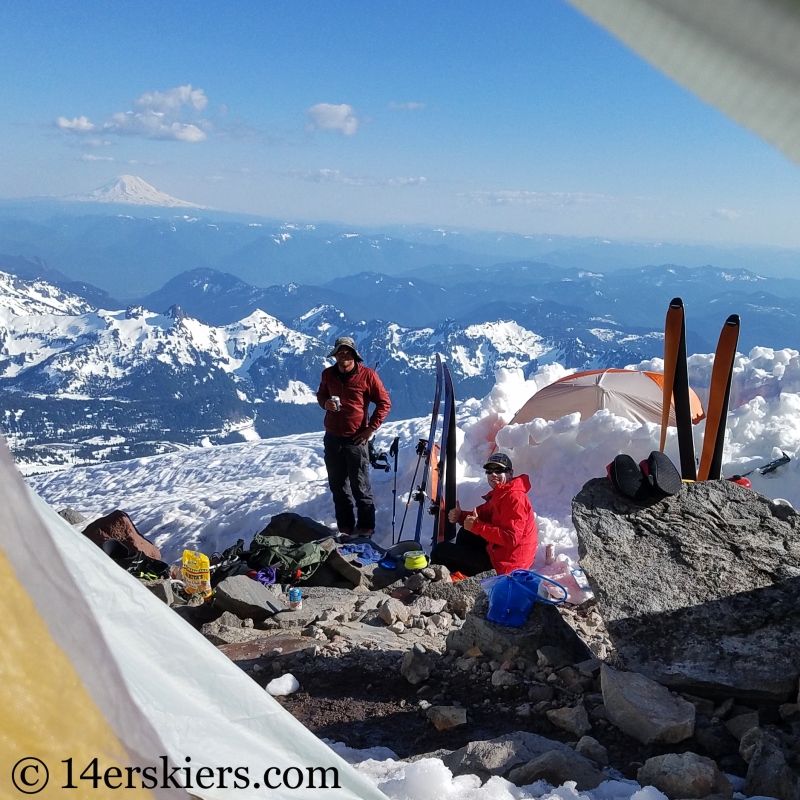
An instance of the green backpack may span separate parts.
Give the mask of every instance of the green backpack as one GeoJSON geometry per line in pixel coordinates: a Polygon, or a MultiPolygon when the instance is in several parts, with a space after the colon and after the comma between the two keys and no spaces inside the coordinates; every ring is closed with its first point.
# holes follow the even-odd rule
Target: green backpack
{"type": "Polygon", "coordinates": [[[281,583],[291,583],[308,579],[326,559],[328,554],[316,543],[299,544],[287,538],[275,536],[268,536],[261,533],[255,535],[246,561],[252,569],[262,569],[268,567],[276,567],[281,583]]]}

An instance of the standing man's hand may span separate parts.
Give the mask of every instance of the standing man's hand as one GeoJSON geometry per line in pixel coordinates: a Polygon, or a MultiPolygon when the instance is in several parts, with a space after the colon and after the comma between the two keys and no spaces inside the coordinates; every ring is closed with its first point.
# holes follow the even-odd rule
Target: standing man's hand
{"type": "Polygon", "coordinates": [[[335,412],[337,409],[336,403],[331,399],[325,401],[323,408],[327,411],[335,412]]]}
{"type": "Polygon", "coordinates": [[[466,530],[471,532],[473,528],[474,524],[478,519],[477,513],[473,510],[464,520],[463,526],[466,530]]]}
{"type": "Polygon", "coordinates": [[[460,504],[457,500],[456,502],[456,506],[448,512],[448,518],[449,522],[454,523],[459,523],[462,511],[460,504]]]}
{"type": "Polygon", "coordinates": [[[368,426],[356,433],[353,438],[353,442],[357,445],[362,445],[368,442],[375,432],[374,429],[368,426]]]}

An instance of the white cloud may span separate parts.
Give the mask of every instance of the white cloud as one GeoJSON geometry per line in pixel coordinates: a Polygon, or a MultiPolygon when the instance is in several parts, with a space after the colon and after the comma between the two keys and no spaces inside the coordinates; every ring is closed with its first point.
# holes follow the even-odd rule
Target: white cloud
{"type": "Polygon", "coordinates": [[[424,176],[416,177],[381,178],[370,176],[351,175],[336,169],[323,168],[318,170],[302,173],[293,173],[294,176],[298,176],[303,180],[318,183],[334,183],[355,186],[384,186],[388,185],[407,186],[421,185],[428,181],[424,176]]]}
{"type": "Polygon", "coordinates": [[[70,120],[62,116],[57,118],[55,123],[57,127],[64,131],[80,133],[85,133],[98,130],[99,126],[92,124],[86,116],[76,117],[70,120]]]}
{"type": "Polygon", "coordinates": [[[104,131],[123,136],[140,136],[153,139],[172,139],[184,142],[196,142],[206,140],[206,134],[195,124],[172,121],[162,112],[149,110],[145,112],[120,112],[113,114],[103,126],[104,131]]]}
{"type": "Polygon", "coordinates": [[[712,212],[711,216],[717,219],[720,219],[728,221],[733,221],[738,219],[741,217],[741,213],[735,210],[723,208],[718,208],[712,212]]]}
{"type": "Polygon", "coordinates": [[[393,110],[410,111],[422,110],[426,108],[426,104],[419,102],[413,102],[399,103],[392,100],[389,104],[389,108],[393,110]]]}
{"type": "Polygon", "coordinates": [[[354,109],[349,104],[336,104],[321,103],[308,108],[307,113],[312,121],[312,128],[327,130],[340,131],[343,135],[350,136],[356,132],[360,124],[354,113],[354,109]]]}
{"type": "Polygon", "coordinates": [[[603,203],[609,201],[610,197],[604,195],[580,192],[554,192],[546,193],[533,191],[511,190],[503,190],[499,191],[479,191],[465,195],[478,204],[493,206],[532,206],[542,208],[561,208],[598,203],[603,203]]]}
{"type": "Polygon", "coordinates": [[[88,162],[117,163],[130,166],[135,165],[157,166],[159,162],[149,161],[142,161],[134,159],[130,160],[123,159],[107,156],[100,156],[93,154],[83,154],[80,160],[88,162]]]}
{"type": "Polygon", "coordinates": [[[81,147],[95,149],[107,147],[112,145],[111,141],[95,138],[83,140],[80,144],[81,147]]]}
{"type": "Polygon", "coordinates": [[[205,140],[207,136],[205,130],[212,130],[212,125],[208,120],[198,117],[197,113],[206,107],[208,100],[202,89],[193,89],[189,84],[165,91],[144,92],[135,103],[142,110],[117,112],[112,114],[101,124],[92,123],[85,115],[71,119],[59,116],[55,123],[60,130],[77,134],[97,133],[194,143],[205,140]]]}
{"type": "Polygon", "coordinates": [[[156,91],[143,93],[136,101],[136,105],[147,109],[166,112],[178,108],[183,105],[188,105],[201,112],[208,104],[208,99],[203,89],[195,89],[189,84],[163,92],[156,91]]]}
{"type": "Polygon", "coordinates": [[[403,186],[420,185],[427,182],[427,178],[423,176],[417,177],[401,177],[389,179],[386,182],[390,185],[398,185],[403,186]]]}
{"type": "Polygon", "coordinates": [[[339,170],[323,168],[303,174],[302,179],[307,181],[319,183],[334,183],[359,186],[368,184],[368,179],[360,176],[347,175],[339,170]]]}

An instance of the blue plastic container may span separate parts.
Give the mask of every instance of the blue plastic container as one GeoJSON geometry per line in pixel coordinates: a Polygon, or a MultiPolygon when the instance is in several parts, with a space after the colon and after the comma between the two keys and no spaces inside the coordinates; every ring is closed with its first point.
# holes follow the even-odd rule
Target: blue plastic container
{"type": "Polygon", "coordinates": [[[509,574],[498,576],[482,583],[489,597],[488,620],[499,625],[519,627],[524,624],[536,600],[550,604],[558,604],[563,602],[567,595],[565,588],[548,578],[528,570],[516,570],[509,574]],[[555,601],[551,599],[547,590],[542,584],[544,580],[560,588],[564,595],[563,599],[555,601]]]}

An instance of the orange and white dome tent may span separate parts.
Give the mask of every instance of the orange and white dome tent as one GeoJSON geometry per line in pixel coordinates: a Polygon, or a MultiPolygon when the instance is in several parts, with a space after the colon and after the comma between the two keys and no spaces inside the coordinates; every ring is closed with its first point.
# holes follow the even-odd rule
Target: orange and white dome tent
{"type": "MultiPolygon", "coordinates": [[[[600,410],[607,409],[616,415],[636,422],[661,424],[663,400],[663,374],[651,372],[619,369],[607,369],[581,372],[564,377],[536,392],[517,413],[509,424],[523,424],[538,418],[553,421],[578,411],[584,421],[600,410]]],[[[692,421],[695,425],[705,417],[701,401],[694,391],[690,389],[690,398],[692,421]]],[[[676,425],[674,408],[670,408],[669,425],[676,425]]]]}

